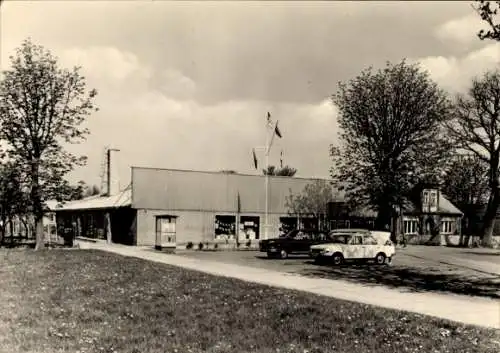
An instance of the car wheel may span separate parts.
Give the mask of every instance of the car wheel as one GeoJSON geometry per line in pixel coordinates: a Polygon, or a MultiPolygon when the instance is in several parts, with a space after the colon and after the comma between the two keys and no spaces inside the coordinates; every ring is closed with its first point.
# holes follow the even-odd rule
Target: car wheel
{"type": "Polygon", "coordinates": [[[375,257],[375,261],[377,265],[381,265],[385,264],[386,260],[386,258],[385,254],[381,253],[380,253],[375,257]]]}
{"type": "Polygon", "coordinates": [[[335,253],[332,257],[332,263],[337,266],[343,264],[344,260],[343,255],[339,253],[335,253]]]}
{"type": "Polygon", "coordinates": [[[280,257],[281,259],[285,259],[288,258],[288,254],[286,250],[282,249],[280,252],[280,257]]]}

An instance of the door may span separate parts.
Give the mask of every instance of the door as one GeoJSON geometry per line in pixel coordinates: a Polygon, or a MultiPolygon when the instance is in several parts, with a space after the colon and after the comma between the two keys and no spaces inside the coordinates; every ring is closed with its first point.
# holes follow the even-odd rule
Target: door
{"type": "Polygon", "coordinates": [[[364,258],[369,259],[373,259],[377,255],[379,248],[379,243],[374,237],[370,236],[365,236],[363,240],[364,248],[364,258]]]}
{"type": "Polygon", "coordinates": [[[308,253],[313,240],[312,237],[312,233],[308,232],[301,232],[301,237],[298,239],[297,244],[297,251],[303,253],[308,253]]]}
{"type": "Polygon", "coordinates": [[[354,235],[349,243],[346,247],[345,256],[348,259],[362,259],[364,256],[364,252],[363,237],[360,235],[354,235]]]}
{"type": "Polygon", "coordinates": [[[176,247],[176,217],[170,216],[157,216],[156,219],[156,248],[171,247],[176,247]]]}

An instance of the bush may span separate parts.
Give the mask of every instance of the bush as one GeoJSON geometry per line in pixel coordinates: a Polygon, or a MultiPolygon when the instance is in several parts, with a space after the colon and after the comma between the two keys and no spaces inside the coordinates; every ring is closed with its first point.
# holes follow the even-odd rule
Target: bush
{"type": "Polygon", "coordinates": [[[249,240],[246,242],[246,246],[247,248],[251,246],[251,240],[249,240]]]}
{"type": "Polygon", "coordinates": [[[191,241],[187,243],[186,248],[187,249],[192,249],[194,245],[193,242],[192,243],[191,241]]]}
{"type": "Polygon", "coordinates": [[[202,242],[201,241],[198,245],[198,250],[202,250],[204,246],[202,242]]]}

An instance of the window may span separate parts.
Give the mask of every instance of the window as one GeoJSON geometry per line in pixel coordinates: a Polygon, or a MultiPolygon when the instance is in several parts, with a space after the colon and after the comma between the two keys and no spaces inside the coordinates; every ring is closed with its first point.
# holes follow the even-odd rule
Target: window
{"type": "Polygon", "coordinates": [[[441,233],[444,234],[451,234],[453,231],[453,221],[451,220],[443,220],[441,223],[441,233]]]}
{"type": "Polygon", "coordinates": [[[428,191],[424,191],[423,194],[423,205],[426,207],[430,206],[429,205],[429,193],[428,191]]]}
{"type": "Polygon", "coordinates": [[[376,239],[370,236],[365,236],[364,239],[364,244],[367,245],[377,245],[378,243],[376,239]]]}
{"type": "Polygon", "coordinates": [[[418,220],[416,219],[405,219],[403,223],[404,223],[404,233],[407,234],[417,234],[418,232],[418,220]]]}
{"type": "Polygon", "coordinates": [[[215,215],[215,239],[233,239],[236,233],[236,217],[231,215],[215,215]]]}
{"type": "Polygon", "coordinates": [[[363,240],[362,236],[354,236],[353,239],[352,244],[355,245],[361,245],[363,244],[363,240]]]}

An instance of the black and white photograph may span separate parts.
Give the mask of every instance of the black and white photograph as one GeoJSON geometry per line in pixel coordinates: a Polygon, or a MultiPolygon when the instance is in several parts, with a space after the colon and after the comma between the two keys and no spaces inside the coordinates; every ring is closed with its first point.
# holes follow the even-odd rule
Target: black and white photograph
{"type": "Polygon", "coordinates": [[[500,353],[500,1],[339,1],[0,0],[0,353],[500,353]]]}

